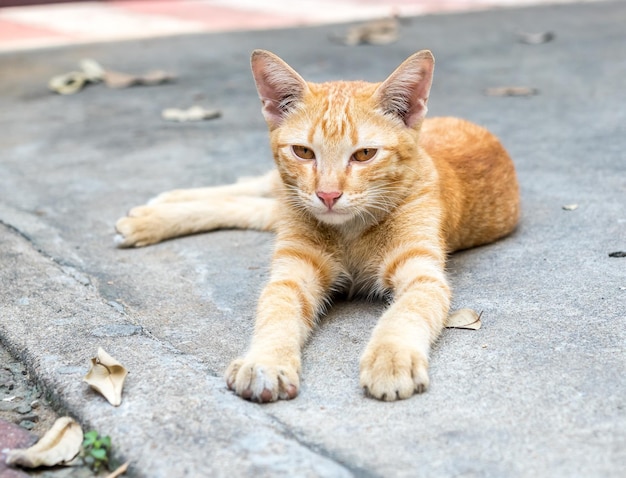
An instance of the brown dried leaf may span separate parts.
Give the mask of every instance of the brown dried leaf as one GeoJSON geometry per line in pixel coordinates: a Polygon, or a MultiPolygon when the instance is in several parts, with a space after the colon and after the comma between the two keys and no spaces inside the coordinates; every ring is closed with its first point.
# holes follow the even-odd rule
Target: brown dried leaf
{"type": "Polygon", "coordinates": [[[136,76],[124,73],[107,70],[104,75],[103,79],[106,85],[111,88],[126,88],[135,84],[136,80],[136,76]]]}
{"type": "Polygon", "coordinates": [[[151,85],[156,85],[168,82],[173,82],[176,78],[176,76],[172,74],[162,70],[153,70],[137,77],[139,81],[138,85],[139,84],[150,86],[151,85]]]}
{"type": "Polygon", "coordinates": [[[91,367],[84,379],[91,387],[103,395],[112,405],[117,406],[121,405],[123,385],[128,371],[118,362],[101,348],[98,349],[97,357],[91,359],[91,367]]]}
{"type": "Polygon", "coordinates": [[[361,44],[383,45],[395,42],[398,38],[398,20],[394,17],[372,21],[350,28],[346,34],[342,36],[332,37],[333,40],[348,46],[355,46],[361,44]]]}
{"type": "Polygon", "coordinates": [[[99,63],[92,59],[88,58],[80,61],[80,66],[88,81],[95,83],[102,81],[104,77],[105,71],[103,67],[99,63]]]}
{"type": "Polygon", "coordinates": [[[88,81],[86,74],[83,72],[74,71],[60,75],[52,77],[48,84],[50,90],[63,95],[67,95],[76,93],[84,87],[88,81]]]}
{"type": "Polygon", "coordinates": [[[162,111],[162,118],[166,120],[183,122],[190,121],[197,121],[213,119],[221,116],[221,111],[216,109],[207,110],[200,106],[193,106],[185,110],[176,108],[167,108],[162,111]]]}
{"type": "Polygon", "coordinates": [[[126,462],[104,478],[116,478],[124,474],[127,470],[129,466],[130,462],[126,462]]]}
{"type": "Polygon", "coordinates": [[[79,424],[73,419],[69,417],[63,417],[56,420],[51,429],[34,445],[27,449],[17,449],[9,451],[7,456],[6,463],[10,465],[16,465],[29,468],[36,468],[42,466],[53,466],[66,464],[79,454],[83,440],[83,433],[79,424]]]}
{"type": "Polygon", "coordinates": [[[486,88],[485,93],[489,96],[530,96],[538,94],[540,92],[535,88],[528,87],[522,86],[507,86],[505,87],[500,87],[486,88]]]}
{"type": "Polygon", "coordinates": [[[482,312],[480,313],[468,308],[462,308],[450,314],[447,319],[445,325],[448,328],[455,328],[477,330],[481,328],[481,320],[482,312]]]}
{"type": "Polygon", "coordinates": [[[149,86],[174,81],[176,77],[171,74],[161,70],[150,71],[142,75],[134,75],[108,70],[104,72],[103,79],[106,85],[111,88],[125,88],[136,85],[144,85],[149,86]]]}

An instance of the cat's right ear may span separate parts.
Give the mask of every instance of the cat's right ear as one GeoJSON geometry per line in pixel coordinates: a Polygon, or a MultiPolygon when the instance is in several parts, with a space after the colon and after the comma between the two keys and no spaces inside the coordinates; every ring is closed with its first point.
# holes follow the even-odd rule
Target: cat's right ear
{"type": "Polygon", "coordinates": [[[284,61],[271,52],[263,50],[256,50],[252,53],[251,62],[252,72],[262,104],[263,115],[271,129],[278,127],[281,123],[285,115],[301,101],[308,87],[304,79],[284,61]]]}

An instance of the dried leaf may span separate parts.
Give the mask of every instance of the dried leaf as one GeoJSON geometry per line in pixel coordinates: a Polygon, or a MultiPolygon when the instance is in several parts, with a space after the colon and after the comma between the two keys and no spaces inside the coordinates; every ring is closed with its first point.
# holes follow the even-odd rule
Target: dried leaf
{"type": "Polygon", "coordinates": [[[92,59],[87,58],[80,61],[80,66],[86,77],[88,81],[94,83],[99,82],[103,80],[105,74],[105,70],[99,63],[92,59]]]}
{"type": "Polygon", "coordinates": [[[445,326],[448,328],[455,328],[477,330],[481,328],[481,320],[482,312],[480,313],[468,308],[463,308],[451,313],[447,318],[445,326]]]}
{"type": "Polygon", "coordinates": [[[508,86],[506,87],[495,87],[486,89],[485,92],[488,96],[530,96],[538,94],[540,92],[535,88],[528,87],[522,86],[508,86]]]}
{"type": "Polygon", "coordinates": [[[176,108],[170,108],[162,110],[162,118],[166,120],[183,122],[190,121],[199,121],[217,118],[221,116],[221,112],[215,109],[207,110],[200,106],[193,106],[185,110],[176,108]]]}
{"type": "Polygon", "coordinates": [[[563,204],[562,209],[568,211],[572,211],[578,209],[579,205],[577,204],[570,204],[568,205],[564,205],[563,204]]]}
{"type": "Polygon", "coordinates": [[[172,74],[162,70],[153,70],[137,77],[138,81],[138,84],[146,85],[147,86],[156,85],[160,84],[174,81],[176,78],[176,76],[172,74]]]}
{"type": "Polygon", "coordinates": [[[104,81],[106,85],[112,88],[124,88],[135,85],[156,85],[175,80],[176,76],[161,70],[156,70],[150,71],[142,75],[132,75],[124,73],[106,70],[97,62],[92,59],[83,59],[80,63],[81,71],[74,71],[53,77],[49,82],[49,88],[57,93],[66,95],[75,93],[79,91],[89,83],[96,83],[104,81]]]}
{"type": "Polygon", "coordinates": [[[519,38],[521,43],[536,45],[546,43],[552,41],[555,37],[555,33],[548,31],[544,32],[534,33],[529,33],[525,32],[519,33],[519,38]]]}
{"type": "Polygon", "coordinates": [[[103,78],[105,83],[108,87],[115,88],[125,88],[133,85],[136,79],[136,77],[132,75],[124,73],[107,70],[103,78]]]}
{"type": "Polygon", "coordinates": [[[361,44],[368,44],[381,45],[393,43],[398,39],[398,20],[394,17],[379,20],[375,20],[350,28],[346,34],[342,36],[331,37],[331,39],[348,46],[355,46],[361,44]]]}
{"type": "Polygon", "coordinates": [[[127,470],[129,466],[130,462],[126,462],[104,478],[116,478],[124,474],[127,470]]]}
{"type": "Polygon", "coordinates": [[[83,433],[79,424],[73,419],[69,417],[63,417],[56,420],[53,426],[35,445],[27,449],[17,449],[9,451],[7,456],[6,463],[10,465],[16,465],[29,468],[35,468],[41,466],[54,466],[68,463],[77,456],[81,448],[83,437],[83,433]]]}
{"type": "Polygon", "coordinates": [[[128,372],[124,367],[101,348],[98,349],[97,357],[91,359],[91,367],[84,379],[91,387],[103,395],[112,405],[117,406],[121,405],[123,384],[128,372]]]}
{"type": "Polygon", "coordinates": [[[50,79],[48,85],[51,90],[57,93],[64,95],[74,94],[82,89],[88,81],[87,77],[84,72],[74,71],[68,73],[56,76],[50,79]]]}
{"type": "Polygon", "coordinates": [[[136,85],[147,85],[147,86],[160,84],[173,81],[175,80],[175,76],[162,70],[156,70],[148,72],[143,75],[135,75],[106,70],[103,79],[106,85],[111,88],[125,88],[136,85]]]}

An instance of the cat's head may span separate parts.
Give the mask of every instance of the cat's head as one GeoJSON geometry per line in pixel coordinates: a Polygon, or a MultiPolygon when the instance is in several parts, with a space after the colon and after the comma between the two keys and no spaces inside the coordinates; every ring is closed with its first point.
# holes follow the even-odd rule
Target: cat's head
{"type": "Polygon", "coordinates": [[[317,84],[307,82],[294,70],[276,55],[261,49],[252,53],[252,71],[263,106],[263,114],[268,124],[275,161],[287,190],[287,199],[292,207],[305,211],[325,224],[339,225],[362,219],[366,224],[384,217],[415,179],[415,161],[418,154],[417,141],[419,129],[426,112],[435,59],[429,51],[421,51],[408,58],[383,83],[350,82],[340,81],[317,84]]]}

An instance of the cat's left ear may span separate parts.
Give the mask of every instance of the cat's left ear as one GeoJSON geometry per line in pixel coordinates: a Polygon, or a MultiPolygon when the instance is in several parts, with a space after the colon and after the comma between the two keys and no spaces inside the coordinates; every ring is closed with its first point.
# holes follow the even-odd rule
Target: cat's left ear
{"type": "Polygon", "coordinates": [[[414,54],[407,59],[377,88],[375,95],[385,113],[393,114],[401,118],[408,127],[412,127],[419,123],[425,116],[427,111],[427,103],[432,82],[434,67],[434,58],[431,52],[427,50],[423,50],[414,54]]]}
{"type": "Polygon", "coordinates": [[[270,128],[275,128],[280,125],[285,115],[301,101],[308,87],[304,79],[285,62],[276,55],[268,51],[262,50],[256,50],[252,53],[251,62],[252,72],[263,107],[262,112],[270,128]]]}

